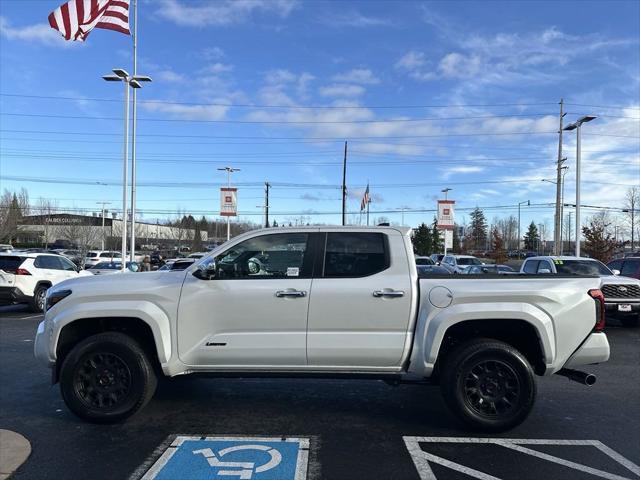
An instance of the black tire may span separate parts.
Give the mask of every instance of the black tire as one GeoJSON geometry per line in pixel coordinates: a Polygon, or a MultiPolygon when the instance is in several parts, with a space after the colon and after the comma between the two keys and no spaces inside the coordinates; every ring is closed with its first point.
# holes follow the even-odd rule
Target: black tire
{"type": "Polygon", "coordinates": [[[501,341],[490,339],[476,339],[460,345],[447,355],[443,364],[440,383],[441,390],[448,407],[462,420],[474,429],[492,432],[506,431],[523,422],[532,410],[536,394],[536,385],[532,368],[526,358],[515,348],[501,341]]]}
{"type": "Polygon", "coordinates": [[[42,285],[38,285],[34,291],[34,294],[29,304],[30,310],[35,313],[40,313],[44,311],[44,305],[46,297],[46,293],[49,287],[42,285]]]}
{"type": "Polygon", "coordinates": [[[640,314],[633,316],[629,316],[623,317],[620,319],[623,325],[623,326],[631,328],[638,327],[640,324],[640,314]]]}
{"type": "Polygon", "coordinates": [[[155,391],[157,384],[157,377],[147,355],[141,346],[130,336],[117,332],[105,332],[87,338],[74,347],[63,361],[60,372],[60,387],[63,398],[68,408],[81,419],[96,423],[116,423],[133,415],[149,402],[155,391]]]}

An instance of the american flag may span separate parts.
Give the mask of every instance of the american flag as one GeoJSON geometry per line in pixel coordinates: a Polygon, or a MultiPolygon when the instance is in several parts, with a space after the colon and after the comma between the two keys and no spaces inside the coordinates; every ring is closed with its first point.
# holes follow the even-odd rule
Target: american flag
{"type": "Polygon", "coordinates": [[[361,202],[361,211],[365,210],[368,203],[371,201],[369,191],[369,184],[367,184],[367,186],[361,202]]]}
{"type": "Polygon", "coordinates": [[[95,28],[109,29],[130,35],[129,22],[129,6],[130,0],[71,0],[53,11],[48,17],[50,26],[61,33],[65,40],[84,41],[90,32],[95,28]]]}

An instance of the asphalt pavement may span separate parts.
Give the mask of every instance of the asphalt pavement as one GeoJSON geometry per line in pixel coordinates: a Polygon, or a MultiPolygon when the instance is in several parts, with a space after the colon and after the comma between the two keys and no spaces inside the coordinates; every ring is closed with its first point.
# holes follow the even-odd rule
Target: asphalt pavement
{"type": "MultiPolygon", "coordinates": [[[[281,438],[308,439],[308,468],[303,479],[461,479],[478,478],[523,479],[640,478],[640,344],[640,329],[624,329],[611,322],[607,329],[612,351],[611,361],[588,369],[599,377],[595,387],[583,386],[562,377],[538,378],[538,401],[530,417],[520,426],[505,434],[488,436],[468,431],[447,411],[437,387],[406,385],[392,387],[378,381],[314,380],[211,379],[187,377],[161,380],[155,397],[143,411],[125,423],[107,426],[87,424],[73,416],[65,407],[57,386],[50,386],[50,372],[35,361],[32,350],[35,331],[42,316],[30,314],[20,307],[1,307],[0,312],[0,427],[23,434],[31,443],[32,454],[14,475],[14,479],[139,479],[179,435],[198,440],[204,437],[281,438]]],[[[237,476],[210,476],[210,480],[241,477],[237,476]]],[[[186,471],[174,478],[190,478],[186,471]]],[[[252,479],[275,478],[256,474],[252,479]]]]}

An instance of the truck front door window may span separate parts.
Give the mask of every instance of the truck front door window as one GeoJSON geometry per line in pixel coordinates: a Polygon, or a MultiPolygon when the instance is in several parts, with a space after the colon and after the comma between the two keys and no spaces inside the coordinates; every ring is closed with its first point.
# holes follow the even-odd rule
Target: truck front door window
{"type": "Polygon", "coordinates": [[[306,267],[304,259],[307,248],[308,235],[304,233],[293,233],[289,234],[277,234],[255,237],[236,245],[226,252],[217,257],[217,278],[224,279],[273,278],[307,277],[311,275],[306,267]]]}

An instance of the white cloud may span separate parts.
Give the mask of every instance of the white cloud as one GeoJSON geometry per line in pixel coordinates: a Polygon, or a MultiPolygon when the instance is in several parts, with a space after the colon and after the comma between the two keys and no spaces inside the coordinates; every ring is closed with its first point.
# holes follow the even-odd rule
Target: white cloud
{"type": "Polygon", "coordinates": [[[202,49],[201,54],[205,59],[210,60],[217,60],[221,59],[225,57],[225,53],[223,49],[214,45],[213,47],[206,47],[202,49]]]}
{"type": "Polygon", "coordinates": [[[477,166],[456,166],[454,167],[449,167],[445,169],[441,169],[442,173],[442,179],[446,180],[450,178],[455,175],[461,175],[475,173],[479,173],[485,171],[485,167],[477,166]]]}
{"type": "Polygon", "coordinates": [[[255,13],[260,12],[274,14],[282,18],[286,18],[297,5],[297,0],[238,0],[196,1],[161,0],[157,3],[161,6],[156,10],[156,14],[181,26],[193,26],[197,27],[212,26],[225,26],[245,22],[255,13]]]}
{"type": "Polygon", "coordinates": [[[359,85],[341,84],[334,84],[320,88],[320,95],[327,97],[354,97],[359,96],[365,93],[365,88],[359,85]]]}
{"type": "Polygon", "coordinates": [[[44,23],[31,25],[22,27],[13,27],[6,17],[0,16],[0,37],[4,37],[10,40],[17,40],[64,48],[73,46],[82,45],[82,42],[77,42],[65,41],[59,32],[52,29],[49,25],[44,23]]]}
{"type": "MultiPolygon", "coordinates": [[[[176,118],[191,120],[219,120],[224,118],[229,108],[225,106],[211,105],[185,105],[156,102],[151,103],[147,102],[141,104],[143,109],[152,112],[166,113],[176,118]]],[[[225,103],[222,99],[215,103],[225,103]]]]}
{"type": "Polygon", "coordinates": [[[466,55],[458,53],[451,53],[443,57],[439,64],[439,70],[443,76],[447,77],[462,78],[472,77],[480,72],[482,65],[481,59],[476,55],[466,55]]]}
{"type": "Polygon", "coordinates": [[[389,19],[364,15],[357,11],[353,10],[348,12],[332,13],[323,15],[319,20],[319,22],[328,27],[341,28],[349,27],[360,28],[383,26],[390,26],[394,24],[389,19]]]}
{"type": "Polygon", "coordinates": [[[415,51],[409,51],[398,60],[395,65],[396,69],[406,72],[413,79],[422,81],[425,80],[429,80],[435,77],[435,74],[429,68],[429,63],[426,58],[426,56],[423,52],[415,51]]]}
{"type": "Polygon", "coordinates": [[[200,70],[200,73],[207,74],[218,75],[218,74],[231,72],[234,68],[233,65],[217,62],[211,65],[205,67],[200,70]]]}
{"type": "Polygon", "coordinates": [[[345,83],[351,83],[371,85],[380,83],[380,80],[375,76],[371,70],[362,68],[352,69],[352,70],[335,75],[332,77],[334,81],[345,83]]]}
{"type": "Polygon", "coordinates": [[[163,70],[157,71],[154,75],[154,80],[166,82],[171,83],[181,83],[185,81],[186,77],[182,74],[180,74],[170,69],[163,70]]]}

